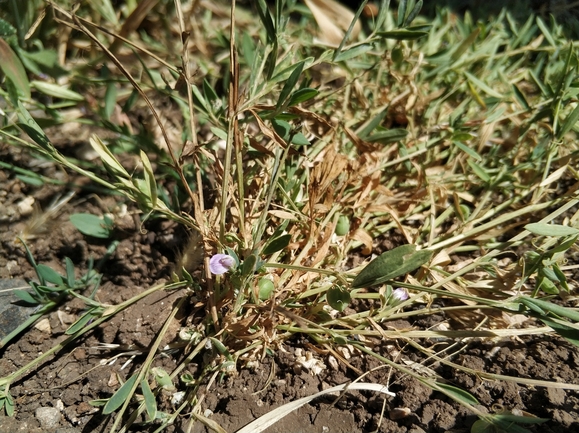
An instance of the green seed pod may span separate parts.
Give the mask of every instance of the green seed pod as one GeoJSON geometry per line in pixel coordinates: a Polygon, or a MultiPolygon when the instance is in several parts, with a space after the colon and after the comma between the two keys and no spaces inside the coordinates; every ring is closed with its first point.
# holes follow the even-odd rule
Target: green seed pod
{"type": "Polygon", "coordinates": [[[460,206],[460,212],[464,221],[468,220],[469,216],[470,218],[471,211],[469,207],[469,206],[462,204],[460,206]]]}
{"type": "Polygon", "coordinates": [[[258,283],[259,291],[259,299],[262,300],[268,300],[275,288],[273,282],[268,278],[261,278],[258,283]]]}
{"type": "Polygon", "coordinates": [[[398,65],[404,60],[404,56],[403,52],[401,48],[397,47],[398,48],[394,48],[391,52],[391,58],[394,63],[398,65]]]}
{"type": "Polygon", "coordinates": [[[340,215],[335,229],[335,234],[339,236],[344,236],[349,232],[350,228],[350,222],[349,218],[345,215],[340,215]]]}

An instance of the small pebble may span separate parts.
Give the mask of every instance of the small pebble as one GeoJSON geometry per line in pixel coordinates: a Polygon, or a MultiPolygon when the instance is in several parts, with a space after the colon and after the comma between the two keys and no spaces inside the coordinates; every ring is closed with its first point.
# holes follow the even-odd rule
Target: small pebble
{"type": "Polygon", "coordinates": [[[51,429],[55,427],[59,424],[61,417],[61,413],[57,408],[51,407],[40,407],[35,410],[35,415],[37,419],[40,423],[43,429],[51,429]]]}

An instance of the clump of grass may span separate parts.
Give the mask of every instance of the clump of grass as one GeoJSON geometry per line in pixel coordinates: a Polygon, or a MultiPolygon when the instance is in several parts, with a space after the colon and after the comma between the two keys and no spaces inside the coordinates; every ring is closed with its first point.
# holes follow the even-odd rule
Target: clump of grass
{"type": "MultiPolygon", "coordinates": [[[[312,342],[333,352],[345,343],[466,406],[481,418],[476,428],[507,428],[514,423],[537,422],[529,417],[481,413],[473,396],[434,377],[425,376],[374,351],[375,342],[385,338],[404,340],[433,360],[485,379],[577,389],[576,385],[493,375],[452,363],[455,346],[435,354],[416,339],[442,336],[466,343],[469,339],[556,332],[573,343],[578,313],[553,300],[571,290],[563,264],[566,252],[574,249],[578,234],[575,191],[576,125],[579,115],[574,88],[578,57],[574,45],[563,40],[561,27],[534,17],[520,25],[505,11],[491,23],[457,20],[444,10],[428,21],[418,15],[421,2],[400,2],[396,12],[383,0],[376,16],[356,28],[362,9],[352,16],[352,25],[334,28],[343,36],[337,47],[313,37],[314,13],[292,1],[277,1],[273,10],[260,0],[254,6],[260,21],[250,20],[234,3],[228,8],[214,7],[201,21],[187,22],[192,4],[176,2],[165,11],[177,20],[166,22],[172,47],[181,42],[180,57],[143,34],[140,41],[125,38],[139,15],[134,9],[123,24],[109,19],[99,28],[94,21],[51,3],[59,22],[83,34],[97,49],[95,56],[108,67],[99,73],[84,65],[85,78],[70,77],[71,86],[93,89],[99,101],[93,122],[116,132],[116,140],[90,138],[103,166],[81,164],[61,154],[29,112],[46,107],[17,93],[4,92],[30,141],[14,136],[14,123],[1,133],[44,157],[67,167],[136,203],[146,216],[173,219],[195,233],[184,248],[177,265],[175,285],[155,287],[157,291],[188,285],[191,295],[209,300],[203,317],[193,318],[191,328],[182,331],[184,360],[173,373],[152,368],[152,362],[179,307],[175,306],[144,362],[110,399],[99,401],[105,414],[118,413],[111,431],[128,428],[141,414],[165,427],[187,409],[193,419],[219,429],[201,414],[200,384],[258,361],[296,333],[307,334],[312,342]],[[437,311],[465,318],[463,329],[387,331],[385,322],[432,312],[423,306],[436,300],[442,305],[437,311]],[[123,111],[149,110],[163,144],[150,142],[146,152],[133,146],[139,136],[110,117],[123,103],[123,111]],[[185,123],[179,137],[169,134],[158,94],[170,99],[185,123]],[[536,319],[544,325],[512,331],[503,319],[517,313],[536,319]],[[173,392],[177,410],[168,414],[158,410],[157,397],[163,390],[173,392]],[[188,362],[203,355],[208,361],[197,378],[184,371],[188,362]],[[353,312],[347,308],[356,299],[365,299],[371,307],[353,312]],[[130,171],[120,162],[122,151],[130,153],[136,166],[130,171]],[[190,257],[204,251],[201,276],[190,257]],[[364,255],[364,262],[352,268],[352,255],[364,255]],[[221,31],[216,22],[228,21],[228,32],[221,31]],[[210,185],[216,190],[211,198],[202,187],[210,185]],[[386,243],[389,251],[371,258],[386,243]],[[120,60],[130,53],[137,63],[120,60]],[[300,15],[299,21],[289,20],[290,12],[300,15]],[[218,253],[219,268],[210,258],[218,253]],[[474,314],[479,324],[467,324],[474,314]],[[411,297],[399,296],[402,287],[411,297]]],[[[99,324],[136,300],[93,311],[99,324]]]]}

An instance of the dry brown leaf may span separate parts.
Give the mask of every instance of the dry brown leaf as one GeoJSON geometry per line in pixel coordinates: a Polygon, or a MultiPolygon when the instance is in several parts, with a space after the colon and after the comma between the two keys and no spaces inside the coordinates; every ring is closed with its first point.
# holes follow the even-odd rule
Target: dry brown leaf
{"type": "Polygon", "coordinates": [[[364,255],[368,255],[372,253],[373,241],[371,236],[364,229],[358,228],[352,234],[352,239],[360,242],[364,245],[364,249],[360,252],[364,255]]]}
{"type": "MultiPolygon", "coordinates": [[[[458,284],[454,282],[450,281],[443,285],[448,291],[455,294],[464,295],[471,295],[468,290],[464,288],[458,284]]],[[[430,274],[437,283],[442,281],[447,277],[431,269],[430,270],[430,274]]],[[[474,301],[459,298],[459,300],[467,305],[475,305],[478,304],[474,301]]]]}
{"type": "MultiPolygon", "coordinates": [[[[346,32],[354,18],[355,14],[349,9],[333,0],[304,0],[311,11],[321,31],[319,35],[320,40],[334,46],[338,46],[342,41],[346,32]]],[[[355,39],[360,32],[361,28],[360,22],[358,20],[355,24],[351,33],[351,37],[355,39]]]]}
{"type": "Polygon", "coordinates": [[[271,210],[267,212],[269,213],[269,214],[281,219],[286,220],[290,220],[297,221],[298,219],[295,215],[289,212],[280,210],[271,210]]]}
{"type": "Polygon", "coordinates": [[[449,256],[446,250],[442,250],[434,257],[430,264],[430,267],[437,266],[443,267],[451,263],[452,261],[449,256]]]}

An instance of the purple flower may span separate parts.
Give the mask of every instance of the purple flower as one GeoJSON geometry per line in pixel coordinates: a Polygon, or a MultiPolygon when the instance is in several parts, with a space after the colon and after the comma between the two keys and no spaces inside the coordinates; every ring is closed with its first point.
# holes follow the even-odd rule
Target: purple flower
{"type": "Polygon", "coordinates": [[[232,256],[225,254],[216,254],[211,257],[210,262],[210,270],[212,274],[217,275],[221,275],[225,273],[235,266],[236,263],[234,258],[232,256]]]}
{"type": "Polygon", "coordinates": [[[391,296],[393,301],[397,303],[402,302],[408,299],[409,295],[405,288],[398,288],[393,291],[391,296]]]}

